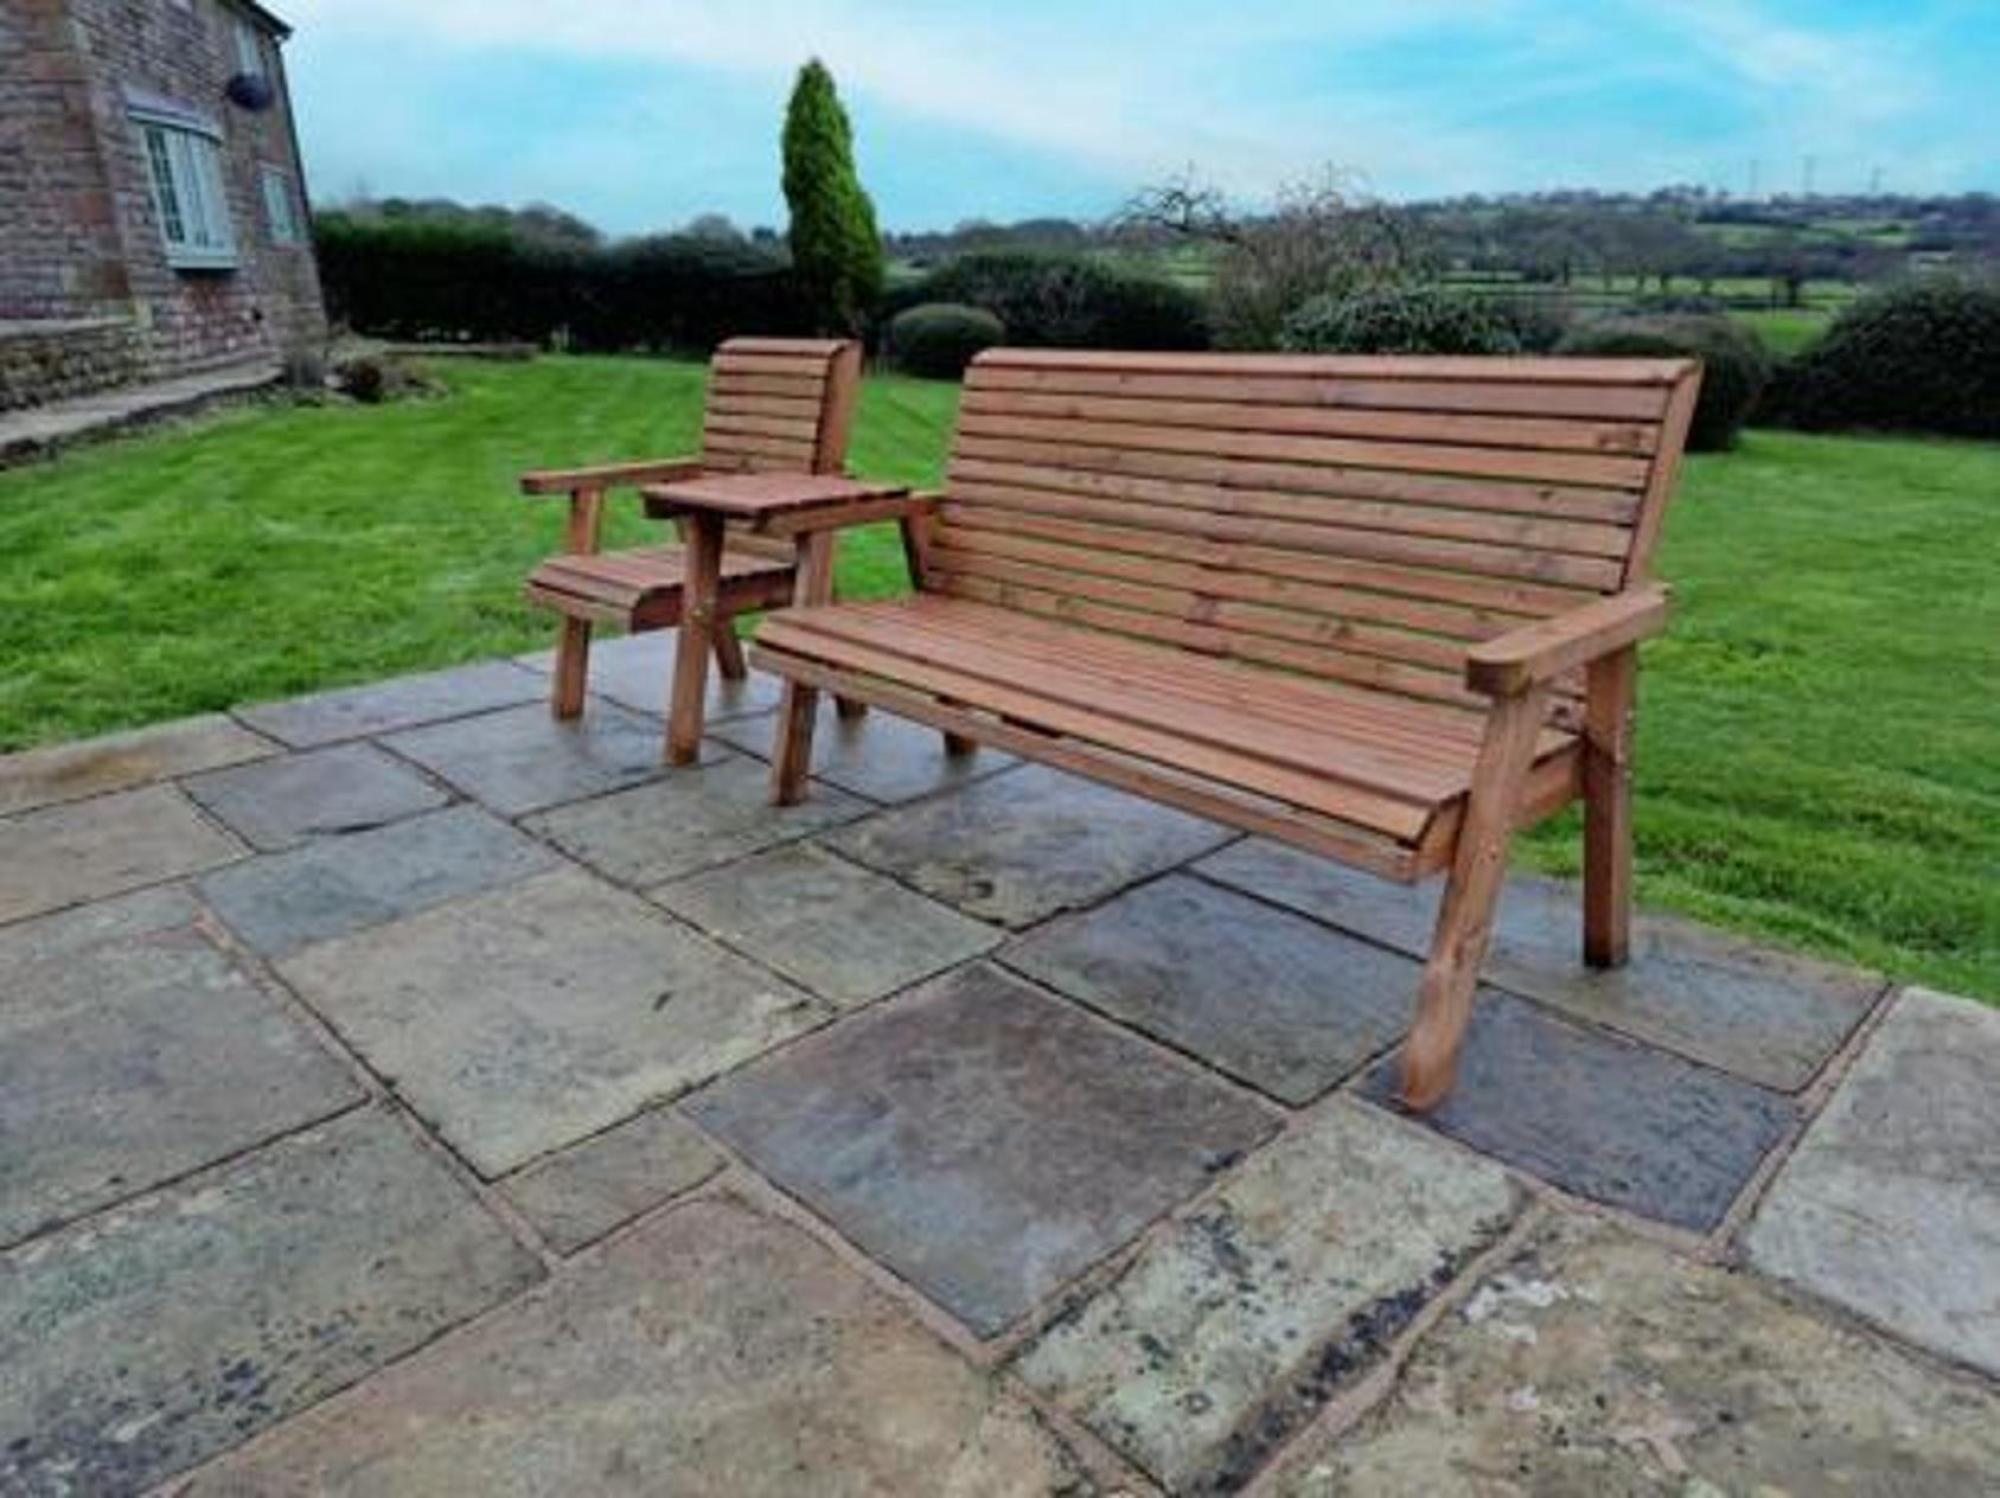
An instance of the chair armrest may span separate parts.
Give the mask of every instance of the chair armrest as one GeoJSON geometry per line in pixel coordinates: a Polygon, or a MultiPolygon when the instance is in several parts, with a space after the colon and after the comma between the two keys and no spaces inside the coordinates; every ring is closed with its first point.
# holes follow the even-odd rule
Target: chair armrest
{"type": "Polygon", "coordinates": [[[1472,689],[1494,697],[1514,696],[1573,668],[1628,646],[1662,629],[1670,612],[1670,591],[1664,584],[1648,583],[1520,628],[1468,649],[1465,680],[1472,689]]]}
{"type": "Polygon", "coordinates": [[[676,481],[697,476],[703,471],[701,463],[690,457],[608,464],[561,470],[538,470],[521,475],[520,486],[523,493],[531,496],[565,494],[581,490],[595,490],[676,481]]]}

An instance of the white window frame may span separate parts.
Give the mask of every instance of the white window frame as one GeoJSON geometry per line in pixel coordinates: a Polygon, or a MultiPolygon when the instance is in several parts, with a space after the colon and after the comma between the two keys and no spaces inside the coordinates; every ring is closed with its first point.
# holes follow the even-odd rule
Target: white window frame
{"type": "Polygon", "coordinates": [[[237,267],[238,255],[229,208],[220,134],[194,117],[136,108],[132,112],[168,262],[173,268],[189,270],[227,270],[237,267]]]}
{"type": "Polygon", "coordinates": [[[279,246],[294,247],[304,242],[306,234],[298,197],[292,176],[279,166],[263,162],[259,168],[259,177],[267,226],[271,243],[279,246]]]}

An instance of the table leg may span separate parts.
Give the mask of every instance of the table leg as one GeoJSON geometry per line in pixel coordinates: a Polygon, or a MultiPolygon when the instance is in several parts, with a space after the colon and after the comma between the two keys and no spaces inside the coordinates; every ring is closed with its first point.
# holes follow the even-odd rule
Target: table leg
{"type": "MultiPolygon", "coordinates": [[[[772,760],[773,801],[780,805],[795,805],[805,797],[818,699],[817,689],[788,680],[783,688],[772,760]]],[[[799,535],[793,601],[796,607],[826,602],[831,596],[833,549],[832,533],[819,530],[799,535]]]]}
{"type": "Polygon", "coordinates": [[[688,765],[697,761],[703,732],[708,663],[712,645],[724,536],[722,517],[698,512],[688,517],[682,609],[677,636],[676,659],[670,699],[666,760],[672,765],[688,765]]]}

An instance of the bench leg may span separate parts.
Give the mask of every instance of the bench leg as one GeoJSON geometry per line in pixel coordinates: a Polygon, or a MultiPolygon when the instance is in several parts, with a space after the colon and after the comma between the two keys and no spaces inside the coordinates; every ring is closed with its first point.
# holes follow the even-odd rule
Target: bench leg
{"type": "Polygon", "coordinates": [[[1440,908],[1431,951],[1421,982],[1416,1017],[1403,1056],[1402,1102],[1411,1109],[1424,1112],[1436,1106],[1451,1089],[1505,874],[1508,850],[1524,784],[1544,717],[1548,691],[1538,686],[1522,694],[1497,700],[1493,707],[1472,780],[1453,863],[1440,908]]]}
{"type": "Polygon", "coordinates": [[[1631,805],[1631,745],[1637,661],[1636,648],[1627,648],[1590,664],[1587,676],[1583,773],[1585,802],[1583,959],[1588,966],[1601,969],[1622,966],[1629,958],[1633,873],[1633,835],[1631,805]]]}
{"type": "MultiPolygon", "coordinates": [[[[818,689],[788,680],[783,691],[771,761],[772,800],[779,805],[796,805],[806,797],[819,694],[818,689]]],[[[830,595],[833,557],[833,533],[825,531],[803,533],[799,538],[794,605],[805,606],[825,601],[830,595]]]]}
{"type": "Polygon", "coordinates": [[[588,620],[565,617],[557,650],[552,684],[551,707],[553,716],[559,720],[575,719],[582,713],[586,696],[589,653],[592,639],[592,624],[588,620]]]}
{"type": "Polygon", "coordinates": [[[740,644],[731,619],[725,616],[716,620],[712,627],[714,654],[719,675],[727,681],[743,681],[747,676],[747,668],[740,644]]]}
{"type": "Polygon", "coordinates": [[[947,756],[957,758],[970,756],[976,752],[978,742],[970,737],[945,730],[942,735],[947,756]]]}

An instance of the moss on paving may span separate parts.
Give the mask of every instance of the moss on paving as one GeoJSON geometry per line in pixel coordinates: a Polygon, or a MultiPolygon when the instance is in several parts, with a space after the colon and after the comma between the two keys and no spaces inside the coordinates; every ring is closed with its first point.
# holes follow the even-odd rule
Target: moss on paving
{"type": "MultiPolygon", "coordinates": [[[[1750,433],[1738,453],[1693,458],[1668,531],[1660,570],[1680,588],[1681,617],[1646,655],[1638,774],[1641,899],[1899,976],[2000,999],[2000,614],[1994,500],[2000,493],[2000,445],[1750,433]]],[[[90,449],[0,476],[0,747],[16,747],[544,645],[552,628],[518,599],[520,576],[560,535],[560,502],[518,497],[512,479],[521,468],[687,451],[696,441],[702,384],[700,366],[648,359],[548,359],[525,365],[451,365],[449,397],[387,406],[253,409],[90,449]]],[[[939,478],[957,393],[950,385],[876,377],[866,384],[851,458],[860,472],[931,484],[939,478]]],[[[851,595],[893,593],[906,585],[894,530],[878,527],[844,549],[840,583],[851,595]]],[[[1573,817],[1528,838],[1523,858],[1560,873],[1574,870],[1573,817]]],[[[614,541],[653,533],[628,502],[610,529],[614,541]]]]}

